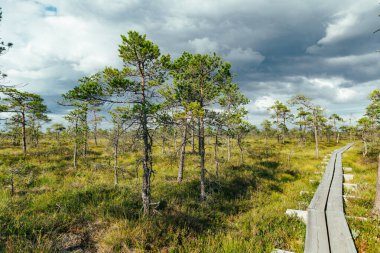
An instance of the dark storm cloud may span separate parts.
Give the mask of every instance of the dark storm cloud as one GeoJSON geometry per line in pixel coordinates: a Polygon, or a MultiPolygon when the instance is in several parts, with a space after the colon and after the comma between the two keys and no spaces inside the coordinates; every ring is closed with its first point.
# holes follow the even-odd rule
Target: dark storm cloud
{"type": "Polygon", "coordinates": [[[285,101],[298,92],[312,97],[328,109],[326,113],[335,112],[347,115],[345,108],[353,108],[350,113],[360,114],[366,104],[366,95],[375,88],[380,77],[379,67],[380,57],[375,51],[380,48],[380,34],[372,34],[380,25],[377,15],[379,9],[377,3],[368,0],[362,1],[347,0],[343,1],[312,1],[220,0],[187,0],[183,1],[163,0],[155,1],[123,0],[91,0],[76,1],[42,0],[38,1],[2,0],[4,18],[1,28],[2,37],[15,43],[15,47],[5,56],[0,57],[1,65],[9,75],[9,79],[16,83],[30,83],[24,88],[44,95],[55,118],[65,113],[66,108],[58,107],[56,102],[61,94],[74,86],[78,78],[100,70],[106,65],[121,66],[117,54],[117,46],[120,42],[120,35],[132,29],[146,33],[147,37],[159,45],[162,51],[176,57],[184,51],[203,53],[217,52],[232,63],[236,78],[242,90],[252,101],[250,105],[250,119],[260,121],[267,112],[266,108],[277,99],[285,101]]]}

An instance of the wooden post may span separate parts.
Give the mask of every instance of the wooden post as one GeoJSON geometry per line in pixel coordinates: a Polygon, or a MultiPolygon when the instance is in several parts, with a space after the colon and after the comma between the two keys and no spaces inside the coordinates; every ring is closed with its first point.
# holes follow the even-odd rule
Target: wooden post
{"type": "Polygon", "coordinates": [[[380,155],[379,153],[378,160],[378,169],[377,174],[376,191],[376,195],[373,210],[373,214],[380,215],[380,155]]]}

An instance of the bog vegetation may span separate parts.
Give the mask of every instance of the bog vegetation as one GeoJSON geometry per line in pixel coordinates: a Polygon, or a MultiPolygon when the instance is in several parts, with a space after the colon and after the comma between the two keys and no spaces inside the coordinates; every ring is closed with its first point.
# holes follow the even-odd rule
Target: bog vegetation
{"type": "MultiPolygon", "coordinates": [[[[47,117],[48,109],[40,95],[19,90],[15,87],[1,87],[1,109],[5,117],[0,135],[0,252],[138,252],[142,251],[183,252],[269,252],[275,248],[302,252],[306,226],[298,219],[284,215],[286,208],[306,209],[317,186],[323,167],[321,163],[323,157],[345,143],[356,141],[355,148],[344,156],[344,163],[353,168],[361,185],[355,199],[347,201],[347,211],[350,215],[369,218],[349,221],[358,248],[364,252],[379,252],[379,222],[380,200],[374,201],[376,189],[376,155],[378,151],[378,132],[380,116],[380,91],[373,91],[365,116],[354,125],[346,122],[337,114],[326,116],[324,110],[311,99],[302,95],[296,95],[289,101],[277,101],[267,111],[272,117],[262,122],[260,129],[248,122],[246,105],[250,102],[234,81],[230,63],[215,54],[192,54],[185,51],[177,60],[161,53],[159,47],[138,32],[130,31],[121,41],[118,54],[123,62],[123,68],[106,67],[97,73],[81,78],[76,86],[64,94],[58,103],[69,108],[65,124],[53,122],[47,117]]],[[[2,43],[0,54],[12,45],[2,43]]]]}

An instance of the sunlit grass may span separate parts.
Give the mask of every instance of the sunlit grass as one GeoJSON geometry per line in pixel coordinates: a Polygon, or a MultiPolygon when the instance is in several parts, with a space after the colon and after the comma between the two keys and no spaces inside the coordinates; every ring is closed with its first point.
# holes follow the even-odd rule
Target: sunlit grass
{"type": "MultiPolygon", "coordinates": [[[[275,248],[303,252],[305,226],[298,218],[285,216],[286,209],[306,209],[315,191],[324,168],[321,163],[324,156],[336,148],[333,144],[321,143],[321,159],[315,159],[314,143],[308,143],[305,147],[295,142],[278,145],[272,140],[266,144],[257,137],[250,137],[246,145],[244,165],[240,165],[237,148],[233,147],[232,160],[227,162],[225,146],[219,146],[219,178],[215,176],[213,149],[211,142],[207,147],[206,163],[208,199],[203,203],[199,201],[199,169],[197,154],[187,154],[183,181],[180,185],[176,182],[178,161],[172,145],[167,146],[163,154],[161,146],[154,146],[154,174],[152,178],[152,202],[161,202],[160,206],[151,218],[142,217],[140,194],[142,169],[138,161],[141,155],[135,152],[122,153],[120,157],[120,178],[118,187],[113,186],[112,151],[104,138],[97,147],[90,141],[90,153],[85,160],[80,158],[78,170],[72,167],[72,148],[68,143],[60,145],[45,140],[38,149],[31,149],[25,161],[19,159],[21,152],[18,147],[7,147],[0,150],[2,162],[0,169],[0,179],[3,186],[8,186],[9,167],[19,168],[20,173],[14,176],[15,195],[11,197],[9,189],[2,187],[0,191],[0,251],[21,251],[50,252],[64,249],[63,243],[69,237],[79,241],[75,247],[102,252],[154,251],[175,252],[269,252],[275,248]],[[95,170],[95,163],[104,164],[107,168],[95,170]],[[301,195],[300,191],[309,192],[301,195]],[[309,181],[316,180],[316,184],[309,181]]],[[[348,211],[353,214],[357,212],[361,215],[368,214],[367,210],[355,205],[356,211],[348,211]]],[[[373,189],[366,194],[373,199],[373,189]]],[[[355,178],[355,180],[368,180],[363,172],[363,179],[355,178]]],[[[363,163],[363,171],[367,168],[363,163]]]]}
{"type": "Polygon", "coordinates": [[[348,218],[347,220],[355,240],[355,242],[359,252],[380,252],[380,221],[378,218],[372,217],[371,212],[374,204],[377,169],[377,152],[373,152],[369,157],[363,158],[361,151],[363,145],[359,142],[343,155],[343,167],[352,167],[352,172],[345,172],[348,174],[353,174],[354,178],[350,183],[358,184],[358,189],[355,191],[346,191],[345,194],[354,197],[347,200],[345,210],[347,215],[353,217],[359,217],[359,219],[356,218],[348,218]],[[360,217],[368,219],[366,220],[360,219],[360,217]]]}

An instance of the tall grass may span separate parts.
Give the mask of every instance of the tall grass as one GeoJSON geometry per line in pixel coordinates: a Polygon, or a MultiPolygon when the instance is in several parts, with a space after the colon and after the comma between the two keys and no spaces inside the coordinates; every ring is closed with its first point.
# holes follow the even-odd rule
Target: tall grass
{"type": "MultiPolygon", "coordinates": [[[[273,140],[266,144],[255,137],[250,137],[247,141],[244,165],[239,165],[239,155],[235,147],[231,161],[226,160],[226,150],[222,145],[219,149],[221,159],[219,177],[215,177],[212,145],[207,146],[207,187],[208,197],[205,202],[199,202],[199,173],[198,158],[196,154],[187,154],[184,181],[180,184],[176,183],[177,169],[177,158],[172,146],[168,146],[165,153],[161,153],[161,147],[154,147],[154,175],[152,179],[152,201],[161,203],[150,218],[142,217],[140,194],[141,184],[141,165],[136,161],[141,155],[135,152],[121,154],[120,163],[122,168],[118,187],[113,187],[113,173],[111,167],[94,171],[94,163],[109,164],[112,153],[103,139],[98,147],[90,143],[91,152],[86,161],[82,160],[78,169],[72,168],[71,157],[71,147],[69,143],[59,146],[45,140],[38,149],[32,149],[25,161],[20,159],[21,153],[17,147],[5,147],[0,150],[0,178],[2,186],[0,193],[0,251],[15,252],[53,252],[63,250],[87,250],[91,252],[232,252],[271,252],[275,247],[302,253],[305,234],[305,226],[298,218],[285,216],[286,208],[306,209],[318,184],[308,180],[319,180],[321,176],[315,172],[323,172],[322,159],[314,159],[314,143],[309,143],[304,147],[292,142],[278,145],[273,140]],[[11,196],[8,188],[9,167],[16,167],[19,172],[14,176],[15,188],[15,195],[11,196]],[[309,191],[309,194],[300,195],[300,191],[309,191]]],[[[321,148],[322,157],[337,147],[322,143],[321,148]]],[[[372,197],[373,191],[367,194],[372,197]]]]}
{"type": "Polygon", "coordinates": [[[372,149],[368,157],[363,157],[361,151],[362,147],[361,143],[358,143],[343,155],[343,167],[352,167],[352,172],[346,172],[346,173],[355,175],[353,179],[350,183],[358,184],[358,189],[355,191],[346,190],[345,194],[352,197],[347,199],[345,209],[347,215],[350,216],[347,220],[359,252],[368,252],[375,253],[380,252],[380,221],[378,217],[373,217],[371,213],[373,207],[376,187],[377,163],[378,150],[372,149]]]}

